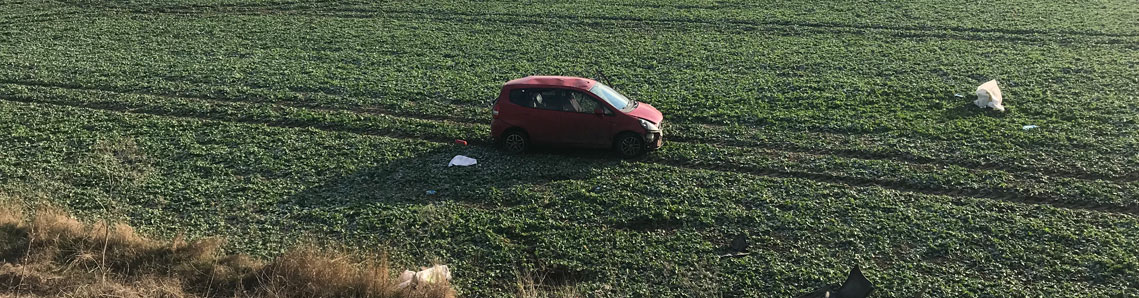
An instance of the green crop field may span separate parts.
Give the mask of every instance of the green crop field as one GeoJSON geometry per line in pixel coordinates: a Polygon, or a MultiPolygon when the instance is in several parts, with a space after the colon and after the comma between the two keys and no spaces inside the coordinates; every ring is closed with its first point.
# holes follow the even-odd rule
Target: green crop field
{"type": "Polygon", "coordinates": [[[389,251],[393,262],[408,269],[439,262],[451,265],[459,293],[475,297],[511,295],[520,275],[539,275],[552,287],[568,287],[585,296],[654,297],[683,296],[792,297],[841,280],[857,264],[878,287],[874,297],[1096,297],[1137,295],[1139,286],[1139,6],[1134,0],[1060,1],[1000,0],[833,1],[649,0],[515,1],[74,0],[0,0],[0,197],[51,201],[87,216],[122,219],[158,237],[227,235],[229,250],[270,257],[299,242],[341,243],[371,251],[389,251]],[[654,105],[666,115],[666,146],[638,160],[618,160],[605,151],[550,149],[517,156],[501,153],[489,144],[490,103],[506,80],[536,74],[592,77],[600,70],[629,97],[654,105]],[[972,105],[977,84],[997,78],[1005,94],[1005,114],[972,105]],[[750,235],[751,256],[720,258],[737,234],[750,235]],[[446,163],[458,153],[479,159],[477,166],[448,168],[446,163]]]}

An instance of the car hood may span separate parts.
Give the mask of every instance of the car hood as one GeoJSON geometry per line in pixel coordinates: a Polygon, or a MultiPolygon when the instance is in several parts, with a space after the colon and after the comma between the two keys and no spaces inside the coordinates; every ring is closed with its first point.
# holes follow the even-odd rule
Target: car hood
{"type": "Polygon", "coordinates": [[[640,101],[635,109],[626,114],[649,121],[655,124],[659,124],[663,120],[663,116],[661,112],[652,106],[648,104],[640,101]]]}

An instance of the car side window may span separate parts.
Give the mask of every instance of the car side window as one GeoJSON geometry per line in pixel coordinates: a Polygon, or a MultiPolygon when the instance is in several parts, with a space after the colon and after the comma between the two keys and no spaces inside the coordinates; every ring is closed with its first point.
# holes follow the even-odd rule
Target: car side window
{"type": "Polygon", "coordinates": [[[563,89],[515,89],[510,91],[510,101],[515,104],[526,107],[549,110],[569,112],[588,113],[592,113],[598,108],[602,108],[607,115],[613,113],[603,106],[593,98],[582,92],[563,89]]]}
{"type": "Polygon", "coordinates": [[[567,90],[553,89],[516,89],[511,91],[510,98],[512,102],[518,105],[531,108],[562,111],[572,111],[567,94],[567,90]]]}
{"type": "Polygon", "coordinates": [[[596,100],[585,93],[579,92],[574,91],[571,96],[571,105],[574,106],[575,110],[580,113],[588,113],[592,114],[597,109],[602,109],[604,114],[611,114],[611,111],[603,106],[596,100]]]}
{"type": "Polygon", "coordinates": [[[515,104],[526,107],[537,108],[537,104],[535,101],[536,89],[513,89],[510,93],[510,101],[515,104]]]}
{"type": "Polygon", "coordinates": [[[572,98],[571,91],[562,89],[549,89],[543,91],[536,95],[540,100],[539,108],[549,110],[569,112],[574,112],[575,110],[571,101],[572,98]]]}

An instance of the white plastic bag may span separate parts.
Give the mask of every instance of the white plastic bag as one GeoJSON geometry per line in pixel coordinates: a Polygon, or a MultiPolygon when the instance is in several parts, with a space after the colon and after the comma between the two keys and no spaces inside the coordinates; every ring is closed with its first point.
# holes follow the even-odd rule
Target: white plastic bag
{"type": "Polygon", "coordinates": [[[457,155],[449,162],[448,167],[453,166],[468,166],[473,165],[477,163],[476,159],[461,155],[457,155]]]}
{"type": "Polygon", "coordinates": [[[443,282],[450,282],[452,278],[451,272],[447,265],[435,265],[429,268],[425,268],[421,271],[417,272],[407,270],[402,273],[399,278],[400,283],[396,286],[401,289],[406,288],[410,286],[432,284],[443,282]]]}
{"type": "Polygon", "coordinates": [[[979,86],[976,92],[978,99],[974,101],[977,106],[983,108],[992,108],[999,111],[1004,112],[1002,91],[1001,91],[996,80],[991,80],[979,86]]]}

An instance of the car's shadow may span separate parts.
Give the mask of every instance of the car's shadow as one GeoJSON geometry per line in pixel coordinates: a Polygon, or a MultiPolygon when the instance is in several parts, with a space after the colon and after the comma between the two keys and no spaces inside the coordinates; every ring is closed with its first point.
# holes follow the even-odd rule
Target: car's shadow
{"type": "Polygon", "coordinates": [[[607,150],[572,149],[548,147],[517,155],[505,153],[490,146],[445,145],[404,158],[394,159],[384,164],[360,167],[294,194],[278,204],[288,223],[304,223],[300,230],[284,227],[286,233],[303,233],[318,239],[330,240],[356,247],[375,247],[378,243],[403,257],[396,256],[397,260],[437,260],[468,266],[477,259],[499,254],[517,254],[520,266],[545,270],[566,279],[576,279],[583,268],[571,269],[562,265],[544,263],[544,258],[535,256],[548,239],[515,231],[514,228],[548,230],[550,222],[527,218],[521,222],[505,223],[498,221],[517,217],[500,215],[540,216],[541,212],[512,209],[519,208],[542,208],[531,200],[542,199],[557,199],[557,194],[549,192],[547,184],[559,181],[593,179],[599,170],[622,166],[623,162],[607,150]],[[470,251],[472,244],[483,242],[494,235],[502,235],[517,245],[510,248],[496,248],[496,252],[470,251]],[[448,167],[448,162],[457,154],[477,159],[476,165],[448,167]]]}
{"type": "MultiPolygon", "coordinates": [[[[539,187],[554,181],[588,179],[594,176],[595,170],[620,166],[623,160],[617,157],[609,150],[539,147],[522,154],[509,154],[490,146],[445,145],[432,150],[416,153],[409,157],[394,159],[382,164],[347,170],[348,174],[335,176],[320,184],[306,188],[281,202],[281,208],[297,210],[291,216],[306,216],[314,218],[297,219],[301,221],[353,227],[357,218],[366,214],[366,209],[435,204],[443,202],[454,202],[478,208],[493,208],[513,206],[521,203],[501,194],[513,188],[539,187]],[[470,166],[448,166],[448,162],[458,154],[477,159],[477,164],[470,166]],[[312,216],[319,213],[315,210],[337,210],[335,216],[312,216]],[[333,218],[336,222],[329,222],[321,217],[333,218]]],[[[339,234],[352,229],[334,229],[339,234]]]]}
{"type": "Polygon", "coordinates": [[[468,146],[452,145],[418,153],[411,157],[395,159],[381,165],[362,167],[347,175],[331,179],[324,184],[309,188],[293,196],[294,202],[304,205],[324,205],[334,202],[421,202],[426,195],[429,200],[473,200],[479,197],[475,189],[492,187],[502,189],[524,184],[534,184],[557,180],[591,178],[592,169],[617,166],[623,161],[610,150],[551,147],[536,147],[523,154],[509,154],[490,146],[468,146]],[[448,166],[448,162],[456,155],[462,155],[477,159],[477,164],[470,166],[448,166]],[[428,190],[434,190],[436,195],[427,195],[428,190]]]}

